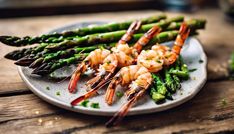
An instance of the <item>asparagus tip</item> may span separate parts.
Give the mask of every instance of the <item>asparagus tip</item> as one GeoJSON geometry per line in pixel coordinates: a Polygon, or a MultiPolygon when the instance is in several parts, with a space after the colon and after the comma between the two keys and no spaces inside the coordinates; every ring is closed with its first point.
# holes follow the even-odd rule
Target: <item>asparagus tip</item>
{"type": "Polygon", "coordinates": [[[30,64],[29,67],[30,68],[35,68],[41,65],[43,61],[43,58],[38,58],[40,59],[37,59],[30,64]]]}
{"type": "Polygon", "coordinates": [[[19,37],[7,36],[0,36],[0,42],[1,42],[7,45],[12,46],[17,46],[18,44],[14,42],[20,39],[19,37]]]}
{"type": "Polygon", "coordinates": [[[33,74],[40,75],[44,75],[49,73],[49,70],[42,70],[35,68],[37,69],[35,69],[30,73],[33,74]]]}
{"type": "Polygon", "coordinates": [[[31,58],[22,58],[18,60],[13,64],[15,64],[21,66],[28,66],[35,60],[31,58]]]}
{"type": "Polygon", "coordinates": [[[14,53],[10,52],[11,53],[8,53],[3,57],[10,60],[18,60],[18,59],[15,55],[14,57],[14,53]]]}

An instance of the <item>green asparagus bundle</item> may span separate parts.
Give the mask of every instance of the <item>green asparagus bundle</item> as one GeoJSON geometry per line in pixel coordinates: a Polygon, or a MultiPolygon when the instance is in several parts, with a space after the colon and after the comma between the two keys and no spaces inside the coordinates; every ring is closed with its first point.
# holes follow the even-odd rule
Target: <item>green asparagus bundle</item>
{"type": "MultiPolygon", "coordinates": [[[[45,56],[51,55],[55,55],[53,57],[53,59],[58,59],[63,56],[66,57],[69,56],[69,52],[72,51],[76,52],[74,53],[79,53],[79,51],[73,51],[78,49],[79,50],[87,48],[88,47],[82,47],[76,46],[76,47],[68,49],[58,51],[52,54],[52,53],[41,55],[41,53],[39,53],[36,55],[34,55],[32,54],[26,57],[19,59],[15,64],[22,66],[29,66],[40,65],[38,64],[42,62],[42,60],[44,61],[45,56]],[[67,56],[64,56],[65,54],[63,53],[67,53],[67,56]],[[33,65],[30,64],[34,63],[33,64],[33,65]],[[32,55],[34,56],[31,56],[32,55]]],[[[159,43],[174,40],[178,33],[178,31],[170,31],[168,32],[163,32],[161,33],[157,36],[153,38],[150,42],[151,45],[156,43],[157,42],[159,43]]],[[[98,44],[94,46],[100,46],[105,45],[105,47],[106,49],[108,45],[109,46],[111,47],[115,45],[115,43],[110,43],[106,44],[98,44]]],[[[133,40],[138,40],[144,34],[136,34],[133,36],[133,40]]]]}
{"type": "MultiPolygon", "coordinates": [[[[154,37],[149,43],[149,45],[152,45],[156,43],[160,43],[174,40],[176,37],[178,33],[179,32],[175,30],[173,31],[169,31],[163,32],[154,37]]],[[[41,64],[39,64],[43,60],[42,59],[34,61],[34,63],[30,66],[38,67],[38,68],[40,69],[34,69],[38,71],[34,71],[35,74],[37,74],[37,72],[44,72],[39,74],[42,75],[44,75],[52,72],[55,70],[50,69],[45,69],[48,71],[39,71],[42,70],[46,70],[42,67],[39,67],[37,66],[39,65],[41,66],[45,66],[43,65],[48,63],[41,64]],[[39,63],[36,63],[38,62],[39,62],[39,63]],[[37,65],[35,66],[33,65],[37,65]]],[[[144,34],[136,34],[133,36],[133,40],[137,40],[144,34]]],[[[197,23],[191,23],[190,25],[195,28],[197,27],[193,26],[197,23]]],[[[106,46],[112,46],[116,43],[112,43],[108,45],[106,46]]],[[[66,51],[66,50],[61,52],[59,51],[56,53],[62,53],[66,51]]],[[[53,59],[58,59],[58,57],[54,56],[53,59]]],[[[199,28],[202,27],[204,27],[204,25],[200,25],[199,28]]],[[[176,79],[176,76],[173,75],[173,78],[176,79]]],[[[60,68],[63,67],[61,64],[60,68]]],[[[175,73],[175,72],[172,71],[171,73],[175,73]]],[[[50,64],[51,67],[53,65],[51,64],[50,64]]],[[[47,65],[47,68],[48,68],[49,65],[47,65]]],[[[177,73],[181,73],[182,72],[177,72],[177,73]]],[[[71,61],[70,63],[72,64],[71,61]]],[[[200,22],[199,20],[198,22],[200,22]]]]}
{"type": "MultiPolygon", "coordinates": [[[[63,45],[61,46],[65,45],[65,48],[68,48],[66,46],[70,47],[78,46],[78,44],[85,46],[88,45],[94,44],[98,44],[102,42],[104,43],[108,43],[112,42],[117,41],[122,37],[122,35],[126,33],[126,30],[122,30],[120,31],[110,32],[98,34],[89,35],[77,38],[73,38],[72,40],[64,40],[63,42],[55,44],[52,43],[52,45],[58,46],[63,45]],[[85,43],[88,42],[87,44],[85,43]],[[100,40],[102,41],[99,41],[100,40]]],[[[183,21],[183,17],[181,16],[176,17],[165,21],[161,21],[157,23],[152,23],[158,25],[165,28],[171,23],[169,22],[179,22],[183,21]]],[[[31,49],[30,48],[31,54],[36,54],[47,49],[44,49],[49,45],[51,44],[49,43],[41,43],[40,45],[35,48],[31,49]]],[[[142,25],[142,29],[138,32],[143,32],[148,30],[149,29],[154,25],[150,24],[148,25],[142,25]]],[[[16,59],[11,57],[12,53],[10,53],[6,55],[8,59],[16,59]]],[[[58,48],[57,49],[61,50],[65,49],[62,47],[58,48]]],[[[175,27],[173,27],[177,29],[179,28],[175,27]]],[[[23,55],[25,54],[20,54],[23,55]]]]}
{"type": "MultiPolygon", "coordinates": [[[[109,43],[118,41],[126,32],[126,30],[121,30],[119,31],[110,32],[106,33],[94,34],[85,36],[72,40],[66,40],[60,43],[52,44],[49,45],[44,48],[54,51],[69,48],[77,46],[84,46],[97,44],[102,43],[109,43]]],[[[165,20],[161,20],[160,22],[143,25],[141,27],[138,32],[140,33],[144,33],[148,31],[151,28],[156,25],[163,29],[164,31],[169,26],[171,22],[180,22],[184,20],[183,16],[179,16],[177,17],[165,20]]],[[[136,41],[135,39],[134,41],[136,41]]]]}
{"type": "MultiPolygon", "coordinates": [[[[207,21],[200,19],[192,19],[185,22],[187,22],[187,23],[192,29],[194,31],[197,29],[201,29],[205,27],[205,22],[207,21]]],[[[179,21],[183,19],[180,17],[176,17],[178,18],[171,19],[172,23],[166,28],[166,31],[170,31],[172,30],[179,29],[179,28],[181,24],[180,22],[173,22],[173,19],[175,21],[179,21]]],[[[42,44],[35,48],[29,50],[32,52],[30,53],[34,55],[42,51],[46,51],[50,52],[46,49],[43,49],[49,44],[47,43],[42,43],[42,44]]],[[[140,35],[143,35],[141,34],[136,34],[136,37],[135,35],[132,41],[133,42],[139,39],[140,35]]],[[[9,53],[8,55],[7,53],[7,58],[10,59],[14,59],[16,58],[11,57],[11,55],[15,57],[17,57],[12,54],[14,53],[9,53]]],[[[21,52],[23,53],[18,55],[20,55],[20,56],[16,56],[19,58],[15,60],[17,60],[23,57],[19,57],[22,56],[24,56],[27,54],[23,54],[24,51],[21,52]]],[[[162,21],[163,22],[159,23],[157,24],[162,26],[165,25],[165,22],[162,21]]],[[[74,41],[68,41],[68,43],[72,43],[74,41]]],[[[112,36],[115,37],[116,37],[114,33],[112,36]]],[[[34,58],[31,56],[30,56],[30,57],[34,58]]],[[[143,27],[144,29],[144,24],[143,27]]],[[[60,49],[62,50],[61,47],[60,49]]],[[[192,33],[194,33],[193,31],[192,33]]]]}
{"type": "MultiPolygon", "coordinates": [[[[133,21],[126,21],[128,22],[111,23],[97,26],[80,28],[72,31],[65,31],[61,33],[59,33],[45,34],[40,36],[34,37],[27,36],[22,38],[18,37],[10,36],[0,36],[0,42],[1,42],[7,45],[21,47],[19,46],[24,46],[33,44],[38,43],[57,43],[64,40],[67,37],[72,37],[76,36],[77,37],[84,36],[89,34],[100,33],[116,31],[121,30],[126,30],[130,25],[133,21]]],[[[159,14],[161,15],[157,15],[146,18],[141,19],[142,24],[146,24],[153,23],[166,18],[166,15],[164,14],[159,14]]]]}
{"type": "MultiPolygon", "coordinates": [[[[154,37],[153,38],[149,43],[148,45],[152,45],[156,43],[161,43],[169,41],[173,41],[176,37],[178,35],[178,31],[176,30],[172,31],[169,31],[163,32],[154,37]]],[[[39,68],[38,66],[35,70],[37,70],[32,73],[40,75],[45,75],[54,71],[53,69],[48,69],[49,67],[47,66],[52,66],[51,67],[53,66],[53,62],[52,62],[48,65],[48,63],[46,63],[42,64],[39,68]],[[46,66],[44,64],[47,64],[46,70],[44,67],[46,66]]],[[[139,38],[143,35],[141,34],[138,34],[134,35],[135,37],[138,36],[140,36],[136,38],[139,38]]],[[[71,63],[73,62],[68,62],[71,64],[65,64],[67,65],[74,64],[77,62],[71,63]]],[[[61,64],[59,68],[63,67],[64,64],[61,64]]],[[[71,56],[70,58],[72,58],[71,56]]]]}

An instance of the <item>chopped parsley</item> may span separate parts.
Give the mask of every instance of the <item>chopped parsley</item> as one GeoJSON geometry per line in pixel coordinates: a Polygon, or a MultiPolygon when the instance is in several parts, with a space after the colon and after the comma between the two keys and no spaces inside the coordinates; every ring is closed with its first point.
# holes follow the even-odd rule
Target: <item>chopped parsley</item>
{"type": "Polygon", "coordinates": [[[223,106],[226,106],[227,104],[227,103],[226,99],[222,99],[222,101],[221,101],[223,106]]]}
{"type": "Polygon", "coordinates": [[[61,95],[59,91],[57,91],[56,94],[58,96],[60,96],[61,95]]]}
{"type": "Polygon", "coordinates": [[[194,69],[190,69],[189,72],[193,72],[197,70],[195,67],[194,69]]]}
{"type": "Polygon", "coordinates": [[[50,77],[54,77],[55,76],[55,72],[52,72],[50,75],[50,77]]]}
{"type": "Polygon", "coordinates": [[[161,63],[161,61],[160,60],[156,60],[157,63],[161,63]]]}
{"type": "Polygon", "coordinates": [[[199,61],[199,63],[203,63],[204,62],[201,58],[199,61]]]}
{"type": "Polygon", "coordinates": [[[89,100],[85,100],[81,102],[80,105],[84,107],[87,107],[89,102],[89,100]]]}
{"type": "Polygon", "coordinates": [[[167,54],[165,57],[165,58],[169,58],[171,55],[172,54],[167,54]]]}
{"type": "Polygon", "coordinates": [[[111,62],[112,61],[108,61],[107,64],[109,65],[111,62]]]}
{"type": "Polygon", "coordinates": [[[47,85],[46,90],[50,90],[50,86],[49,88],[47,85]]]}
{"type": "Polygon", "coordinates": [[[91,103],[90,107],[97,109],[99,109],[100,108],[99,103],[91,103]]]}
{"type": "Polygon", "coordinates": [[[146,60],[151,60],[151,59],[147,57],[146,60]]]}
{"type": "Polygon", "coordinates": [[[116,94],[117,97],[120,98],[124,95],[123,92],[117,91],[116,94]]]}

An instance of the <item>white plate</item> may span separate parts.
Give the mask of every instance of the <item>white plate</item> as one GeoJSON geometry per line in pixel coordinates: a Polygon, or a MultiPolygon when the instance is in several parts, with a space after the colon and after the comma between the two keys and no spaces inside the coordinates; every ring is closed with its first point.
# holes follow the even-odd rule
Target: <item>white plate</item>
{"type": "MultiPolygon", "coordinates": [[[[83,95],[86,91],[84,87],[85,80],[83,79],[79,82],[78,91],[76,94],[69,93],[67,89],[68,85],[68,80],[61,83],[57,83],[44,78],[38,77],[30,74],[32,70],[22,67],[18,67],[19,73],[22,78],[31,90],[37,95],[44,100],[52,104],[65,109],[86,114],[107,116],[112,115],[117,112],[123,103],[126,102],[126,98],[123,97],[111,106],[108,106],[104,101],[104,94],[100,95],[90,98],[90,102],[98,102],[100,105],[100,109],[96,109],[89,107],[85,107],[81,106],[71,107],[70,102],[74,99],[81,95],[83,95]],[[50,87],[50,90],[47,90],[46,87],[50,87]],[[60,92],[60,96],[57,95],[57,92],[60,92]]],[[[200,43],[196,38],[191,37],[186,40],[185,46],[182,50],[182,55],[189,69],[198,69],[195,71],[190,73],[190,79],[186,81],[182,82],[182,89],[177,91],[173,96],[174,100],[171,101],[169,100],[162,104],[156,104],[150,99],[148,95],[145,96],[139,104],[134,107],[129,111],[128,115],[134,115],[139,114],[150,113],[154,112],[161,111],[172,108],[181,104],[189,100],[196,95],[206,82],[207,76],[207,69],[206,71],[207,60],[206,56],[200,43]],[[199,59],[203,61],[202,63],[199,63],[199,59]]],[[[52,31],[53,32],[55,31],[60,32],[64,30],[67,30],[85,26],[92,24],[102,24],[102,22],[90,22],[88,23],[79,23],[63,27],[52,31]]],[[[169,42],[163,44],[167,45],[171,45],[173,43],[169,42]]]]}

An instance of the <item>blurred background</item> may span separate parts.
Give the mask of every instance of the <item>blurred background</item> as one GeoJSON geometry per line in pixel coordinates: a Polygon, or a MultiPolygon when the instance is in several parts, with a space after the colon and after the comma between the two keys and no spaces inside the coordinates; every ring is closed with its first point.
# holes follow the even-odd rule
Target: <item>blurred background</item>
{"type": "Polygon", "coordinates": [[[202,8],[214,7],[218,8],[228,16],[234,17],[234,0],[0,0],[0,18],[20,17],[31,16],[38,16],[57,15],[70,14],[85,13],[102,12],[111,11],[138,10],[149,9],[168,10],[188,12],[194,13],[195,12],[202,8]]]}

